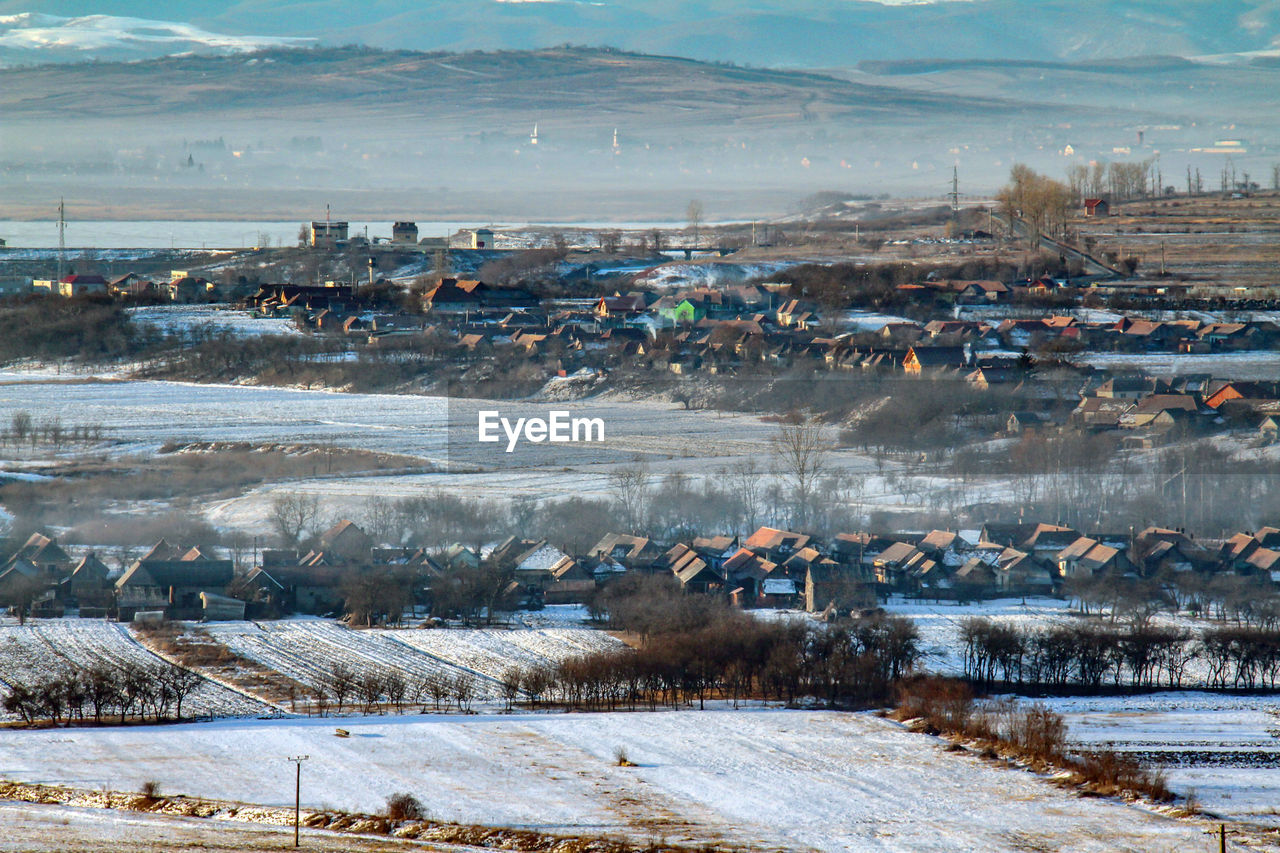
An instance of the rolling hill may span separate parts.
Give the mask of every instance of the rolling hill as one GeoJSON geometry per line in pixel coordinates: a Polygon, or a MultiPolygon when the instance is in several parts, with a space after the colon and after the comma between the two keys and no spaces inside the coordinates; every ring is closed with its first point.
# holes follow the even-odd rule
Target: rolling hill
{"type": "MultiPolygon", "coordinates": [[[[1270,0],[965,0],[961,2],[871,2],[867,0],[676,0],[477,0],[469,4],[424,0],[410,4],[378,0],[353,5],[343,0],[172,0],[164,5],[164,17],[214,33],[315,38],[330,46],[354,43],[415,50],[534,49],[561,44],[612,45],[629,50],[755,65],[797,67],[848,66],[862,60],[914,59],[919,57],[1070,60],[1162,54],[1188,56],[1274,50],[1280,30],[1280,6],[1270,0]]],[[[115,16],[134,19],[155,16],[156,5],[133,0],[0,0],[0,15],[34,12],[59,16],[115,16]]],[[[51,57],[122,58],[105,42],[75,47],[71,23],[65,45],[54,39],[30,47],[51,57]]],[[[163,44],[142,45],[136,27],[120,43],[138,58],[163,50],[163,44]]]]}

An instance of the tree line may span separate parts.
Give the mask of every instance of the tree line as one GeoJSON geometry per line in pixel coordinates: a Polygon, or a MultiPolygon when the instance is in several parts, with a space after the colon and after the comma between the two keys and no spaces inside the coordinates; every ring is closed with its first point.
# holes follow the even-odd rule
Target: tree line
{"type": "Polygon", "coordinates": [[[808,622],[767,622],[752,618],[717,599],[682,595],[669,579],[632,577],[614,583],[592,604],[612,628],[637,636],[637,646],[598,652],[569,659],[554,666],[510,671],[503,679],[505,692],[578,710],[611,710],[705,705],[707,699],[770,699],[791,703],[808,696],[829,707],[862,707],[888,701],[897,682],[912,671],[921,657],[918,633],[910,619],[881,613],[824,624],[808,622]]]}
{"type": "Polygon", "coordinates": [[[1060,689],[1072,686],[1096,689],[1106,686],[1154,689],[1164,687],[1180,690],[1193,661],[1204,662],[1207,688],[1275,689],[1280,670],[1280,630],[1243,626],[1214,627],[1195,632],[1187,628],[1139,624],[1126,626],[1086,623],[1033,629],[974,616],[962,621],[959,632],[965,678],[981,688],[1015,685],[1025,689],[1060,689]]]}
{"type": "Polygon", "coordinates": [[[82,669],[64,668],[32,678],[9,680],[10,691],[3,701],[3,709],[28,723],[48,721],[55,725],[92,720],[95,724],[109,723],[114,716],[120,725],[132,718],[140,722],[161,722],[167,719],[182,720],[182,704],[205,681],[198,673],[166,662],[143,663],[135,661],[100,661],[82,669]]]}

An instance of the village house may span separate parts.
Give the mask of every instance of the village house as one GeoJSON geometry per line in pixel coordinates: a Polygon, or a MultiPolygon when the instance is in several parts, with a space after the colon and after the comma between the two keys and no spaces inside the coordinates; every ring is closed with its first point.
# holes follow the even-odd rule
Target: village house
{"type": "Polygon", "coordinates": [[[201,592],[223,594],[235,578],[232,560],[210,558],[197,549],[174,546],[162,539],[144,556],[130,565],[115,583],[116,603],[119,618],[123,621],[131,620],[137,612],[160,611],[169,619],[203,619],[201,592]]]}

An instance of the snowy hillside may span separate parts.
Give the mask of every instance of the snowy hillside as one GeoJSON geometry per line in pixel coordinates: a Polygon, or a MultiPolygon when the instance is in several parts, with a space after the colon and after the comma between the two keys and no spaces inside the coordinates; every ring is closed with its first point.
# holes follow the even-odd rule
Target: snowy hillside
{"type": "Polygon", "coordinates": [[[241,36],[218,34],[186,23],[107,15],[64,17],[47,14],[24,12],[11,15],[0,15],[0,66],[23,63],[98,60],[127,61],[183,53],[230,53],[274,47],[308,44],[312,39],[257,36],[241,36]]]}

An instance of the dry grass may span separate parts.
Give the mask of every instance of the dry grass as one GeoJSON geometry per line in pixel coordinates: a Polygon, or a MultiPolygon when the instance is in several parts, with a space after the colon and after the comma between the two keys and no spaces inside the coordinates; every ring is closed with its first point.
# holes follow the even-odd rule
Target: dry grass
{"type": "Polygon", "coordinates": [[[240,656],[199,627],[184,628],[174,623],[167,622],[156,625],[135,625],[135,634],[142,644],[164,657],[213,680],[230,685],[278,706],[287,702],[292,710],[293,703],[309,695],[306,686],[255,661],[240,656]]]}
{"type": "MultiPolygon", "coordinates": [[[[450,823],[424,819],[409,819],[328,810],[303,813],[303,824],[310,829],[352,834],[375,835],[476,848],[547,853],[712,853],[726,848],[709,845],[693,847],[670,844],[664,841],[637,843],[617,838],[555,835],[532,830],[450,823]]],[[[126,810],[187,817],[231,819],[274,825],[292,825],[293,809],[262,807],[182,796],[141,795],[106,791],[91,791],[37,784],[0,782],[0,799],[19,802],[126,810]]]]}
{"type": "MultiPolygon", "coordinates": [[[[957,680],[930,676],[914,679],[900,684],[898,706],[891,715],[914,730],[945,737],[973,748],[983,758],[1008,762],[1041,773],[1058,774],[1062,783],[1095,796],[1140,797],[1163,804],[1174,799],[1161,773],[1144,767],[1135,759],[1111,750],[1079,751],[1068,748],[1066,724],[1059,714],[1039,704],[1025,705],[1013,699],[976,703],[968,684],[957,680]]],[[[1193,805],[1188,798],[1183,810],[1193,805]]]]}

